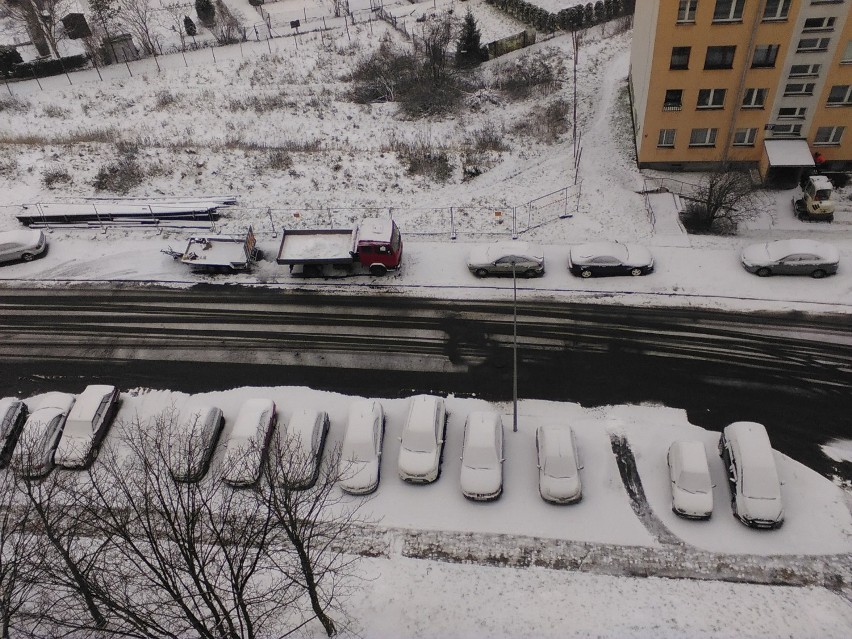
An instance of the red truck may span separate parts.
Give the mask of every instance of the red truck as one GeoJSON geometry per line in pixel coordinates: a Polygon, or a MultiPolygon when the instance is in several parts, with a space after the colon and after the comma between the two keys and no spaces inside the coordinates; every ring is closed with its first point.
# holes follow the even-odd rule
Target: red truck
{"type": "Polygon", "coordinates": [[[291,274],[298,276],[340,276],[368,273],[379,277],[400,267],[403,250],[402,238],[398,227],[392,219],[367,218],[353,229],[305,229],[285,230],[282,239],[276,260],[278,264],[289,266],[291,274]]]}

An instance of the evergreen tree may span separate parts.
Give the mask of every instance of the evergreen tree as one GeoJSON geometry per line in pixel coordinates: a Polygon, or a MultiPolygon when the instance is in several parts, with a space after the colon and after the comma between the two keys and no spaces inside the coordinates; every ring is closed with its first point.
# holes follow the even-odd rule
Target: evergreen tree
{"type": "Polygon", "coordinates": [[[459,39],[457,43],[457,66],[473,66],[478,64],[487,58],[482,54],[481,34],[471,10],[468,8],[467,12],[464,19],[459,39]]]}
{"type": "Polygon", "coordinates": [[[184,29],[187,35],[193,37],[197,34],[197,28],[194,22],[189,16],[184,16],[184,29]]]}
{"type": "Polygon", "coordinates": [[[583,26],[587,28],[591,27],[595,24],[594,9],[594,5],[590,2],[585,5],[583,12],[583,26]]]}
{"type": "Polygon", "coordinates": [[[215,23],[215,8],[211,0],[195,0],[195,4],[196,12],[200,21],[207,27],[212,28],[215,23]]]}
{"type": "Polygon", "coordinates": [[[8,46],[0,46],[0,75],[5,75],[10,76],[12,72],[14,64],[19,64],[23,62],[21,55],[16,48],[8,46]]]}

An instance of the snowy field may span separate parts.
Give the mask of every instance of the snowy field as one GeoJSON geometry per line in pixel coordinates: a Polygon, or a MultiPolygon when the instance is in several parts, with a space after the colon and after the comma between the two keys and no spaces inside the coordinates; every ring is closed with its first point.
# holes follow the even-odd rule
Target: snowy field
{"type": "MultiPolygon", "coordinates": [[[[688,237],[680,230],[672,210],[660,201],[653,225],[640,194],[646,176],[635,169],[626,96],[630,33],[603,38],[599,26],[587,31],[578,61],[577,120],[583,151],[575,187],[570,129],[542,129],[547,107],[572,99],[570,37],[560,36],[483,65],[483,87],[467,97],[463,111],[431,122],[403,117],[394,104],[357,105],[348,99],[349,75],[362,55],[378,47],[384,36],[401,45],[404,37],[383,23],[359,24],[322,35],[315,33],[159,58],[160,71],[150,59],[104,70],[102,82],[92,70],[44,81],[11,84],[0,111],[0,229],[14,229],[21,204],[94,196],[93,176],[130,147],[146,174],[130,192],[132,196],[239,194],[239,206],[226,211],[216,230],[236,234],[252,223],[266,256],[275,255],[282,226],[298,225],[349,225],[363,215],[393,213],[407,241],[402,272],[381,280],[297,281],[268,259],[251,274],[230,277],[193,275],[159,250],[182,247],[199,230],[49,229],[49,253],[35,262],[2,267],[0,286],[53,286],[92,281],[166,282],[175,286],[230,281],[259,286],[503,300],[511,291],[511,280],[478,280],[465,270],[466,255],[473,243],[511,237],[511,210],[515,211],[522,238],[543,242],[549,270],[543,278],[520,282],[519,297],[734,309],[850,313],[852,302],[852,217],[841,213],[833,225],[807,225],[792,218],[790,192],[770,194],[774,202],[735,237],[688,237]],[[744,272],[737,258],[745,243],[800,235],[834,242],[842,252],[840,272],[831,278],[757,278],[744,272]],[[565,264],[570,244],[601,238],[641,241],[654,251],[658,269],[647,277],[583,281],[568,274],[565,264]],[[554,90],[512,100],[495,83],[525,56],[535,56],[556,70],[554,90]],[[409,172],[400,149],[419,144],[447,154],[451,171],[445,183],[409,172]],[[530,226],[527,203],[564,187],[574,216],[562,219],[552,207],[530,226]],[[473,152],[475,135],[496,130],[504,149],[473,152]],[[270,153],[284,149],[293,162],[287,169],[270,166],[270,153]],[[70,179],[47,187],[46,175],[64,170],[70,179]],[[475,161],[482,174],[466,179],[461,166],[475,161]],[[449,223],[448,208],[464,212],[449,223]]],[[[480,402],[450,397],[451,419],[444,473],[435,486],[407,486],[395,476],[395,459],[406,400],[382,400],[389,415],[381,488],[369,505],[387,528],[479,534],[489,532],[658,550],[660,542],[635,516],[615,465],[607,435],[622,433],[631,445],[651,508],[663,526],[691,548],[713,553],[814,556],[852,552],[852,522],[841,491],[827,480],[788,458],[778,458],[789,520],[779,531],[751,531],[731,518],[721,466],[712,448],[716,435],[689,424],[679,410],[629,406],[591,408],[523,401],[519,434],[507,432],[506,495],[488,505],[466,503],[458,489],[458,458],[463,417],[480,402]],[[536,424],[568,416],[580,420],[577,432],[584,459],[585,500],[568,508],[547,507],[537,494],[531,441],[536,424]],[[681,435],[705,440],[716,485],[716,515],[708,522],[682,522],[669,512],[664,455],[669,442],[681,435]]],[[[617,576],[424,561],[392,555],[363,561],[365,573],[376,578],[348,603],[355,622],[352,637],[852,637],[852,604],[829,590],[617,576]]],[[[274,388],[211,393],[231,422],[241,400],[256,393],[276,399],[286,421],[298,398],[332,412],[332,441],[340,441],[348,397],[304,389],[274,388]]],[[[152,414],[187,397],[164,390],[125,394],[120,419],[152,414]]],[[[487,5],[471,2],[487,33],[502,35],[517,31],[510,18],[487,19],[487,5]]],[[[824,448],[831,458],[850,459],[848,440],[824,448]]]]}

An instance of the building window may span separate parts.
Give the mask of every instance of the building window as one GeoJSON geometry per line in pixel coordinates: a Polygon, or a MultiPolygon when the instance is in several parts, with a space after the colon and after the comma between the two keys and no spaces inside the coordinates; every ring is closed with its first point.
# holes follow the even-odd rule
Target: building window
{"type": "Polygon", "coordinates": [[[672,50],[670,65],[670,69],[675,70],[688,70],[691,47],[673,47],[672,50]]]}
{"type": "Polygon", "coordinates": [[[733,142],[733,146],[754,146],[757,132],[757,128],[744,128],[742,129],[736,129],[733,142]]]}
{"type": "Polygon", "coordinates": [[[790,83],[785,85],[784,96],[791,96],[812,95],[815,87],[815,83],[790,83]]]}
{"type": "Polygon", "coordinates": [[[775,44],[773,45],[756,45],[751,66],[753,68],[774,68],[778,54],[780,49],[780,45],[775,44]]]}
{"type": "Polygon", "coordinates": [[[807,107],[783,107],[779,108],[778,119],[803,119],[806,117],[807,107]]]}
{"type": "Polygon", "coordinates": [[[827,51],[830,42],[830,38],[806,38],[799,41],[797,49],[797,52],[812,52],[827,51]]]}
{"type": "Polygon", "coordinates": [[[767,0],[763,16],[763,21],[780,20],[784,20],[787,18],[791,2],[791,0],[767,0]]]}
{"type": "Polygon", "coordinates": [[[702,146],[715,146],[716,138],[718,129],[714,128],[700,128],[696,129],[692,129],[691,133],[689,146],[693,147],[702,146]]]}
{"type": "Polygon", "coordinates": [[[818,127],[814,141],[814,145],[839,145],[841,141],[845,128],[844,126],[836,126],[832,127],[818,127]]]}
{"type": "Polygon", "coordinates": [[[849,40],[846,45],[844,52],[841,59],[841,63],[852,63],[852,40],[849,40]]]}
{"type": "Polygon", "coordinates": [[[699,89],[698,98],[696,108],[701,109],[720,109],[724,108],[724,102],[726,93],[726,89],[699,89]]]}
{"type": "Polygon", "coordinates": [[[852,105],[852,86],[848,85],[833,85],[828,96],[827,105],[830,106],[845,106],[852,105]]]}
{"type": "Polygon", "coordinates": [[[716,0],[715,10],[714,11],[713,22],[720,22],[741,21],[742,17],[745,0],[716,0]]]}
{"type": "Polygon", "coordinates": [[[733,66],[733,62],[736,49],[736,46],[708,46],[706,55],[704,69],[731,69],[733,66]]]}
{"type": "Polygon", "coordinates": [[[742,104],[742,108],[764,108],[768,92],[768,88],[749,88],[745,90],[742,104]]]}
{"type": "Polygon", "coordinates": [[[790,77],[801,77],[818,76],[821,68],[820,64],[801,64],[797,65],[792,65],[789,74],[790,77]]]}
{"type": "Polygon", "coordinates": [[[666,90],[663,108],[664,111],[680,111],[682,108],[682,95],[683,91],[678,89],[679,90],[666,90]]]}
{"type": "Polygon", "coordinates": [[[827,31],[833,30],[836,19],[835,17],[821,17],[819,18],[810,18],[806,19],[803,27],[803,31],[822,31],[829,30],[827,31]]]}
{"type": "Polygon", "coordinates": [[[677,23],[695,23],[695,16],[697,5],[697,0],[680,0],[679,5],[677,19],[677,23]]]}
{"type": "Polygon", "coordinates": [[[657,147],[662,147],[673,148],[675,145],[675,139],[676,129],[661,129],[659,132],[658,143],[657,147]]]}
{"type": "Polygon", "coordinates": [[[771,132],[774,137],[800,137],[802,126],[801,124],[792,125],[794,124],[774,124],[771,132]]]}

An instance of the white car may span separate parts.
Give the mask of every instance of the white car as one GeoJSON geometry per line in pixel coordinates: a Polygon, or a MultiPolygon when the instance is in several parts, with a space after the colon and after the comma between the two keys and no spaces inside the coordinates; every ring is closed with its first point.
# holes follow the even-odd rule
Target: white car
{"type": "Polygon", "coordinates": [[[502,494],[503,434],[502,421],[500,415],[490,412],[473,412],[468,417],[465,427],[460,482],[462,492],[465,497],[477,501],[487,501],[496,499],[502,494]]]}
{"type": "Polygon", "coordinates": [[[62,432],[66,419],[74,404],[76,398],[69,393],[51,392],[44,395],[38,403],[38,408],[31,412],[25,423],[18,441],[17,449],[12,459],[12,466],[21,477],[35,478],[47,475],[54,468],[54,453],[62,432]]]}
{"type": "Polygon", "coordinates": [[[544,255],[541,246],[521,241],[508,241],[485,245],[478,245],[473,248],[469,256],[468,265],[469,270],[480,278],[490,275],[503,275],[512,276],[513,270],[516,276],[528,278],[543,275],[545,271],[544,255]]]}
{"type": "Polygon", "coordinates": [[[652,272],[654,268],[654,258],[647,248],[642,245],[603,241],[572,246],[569,252],[568,268],[572,274],[585,278],[600,276],[625,275],[640,276],[652,272]]]}
{"type": "Polygon", "coordinates": [[[170,460],[170,471],[175,481],[189,483],[198,481],[203,478],[208,469],[224,426],[224,419],[222,409],[209,405],[192,403],[181,411],[181,427],[175,438],[175,442],[177,450],[173,450],[170,460]]]}
{"type": "Polygon", "coordinates": [[[0,232],[0,263],[16,261],[30,261],[46,251],[47,244],[44,232],[35,230],[18,230],[14,231],[0,232]]]}
{"type": "Polygon", "coordinates": [[[807,275],[818,279],[837,272],[839,264],[839,251],[835,245],[807,239],[789,239],[749,245],[742,251],[741,260],[744,268],[749,272],[762,277],[773,275],[807,275]]]}
{"type": "Polygon", "coordinates": [[[256,398],[246,400],[241,407],[228,438],[225,449],[225,454],[222,464],[223,471],[222,476],[224,482],[234,487],[248,487],[257,483],[262,471],[264,456],[276,419],[276,407],[274,401],[267,399],[256,398]]]}
{"type": "Polygon", "coordinates": [[[287,485],[294,489],[307,489],[314,485],[319,475],[323,450],[330,424],[327,412],[308,409],[303,409],[294,413],[286,427],[285,432],[283,450],[278,451],[287,455],[288,459],[282,460],[283,478],[287,485]]]}
{"type": "Polygon", "coordinates": [[[55,464],[61,467],[75,469],[85,468],[92,460],[100,444],[103,440],[118,409],[119,391],[114,385],[89,385],[77,398],[75,403],[67,418],[55,455],[55,464]]]}
{"type": "Polygon", "coordinates": [[[582,497],[582,487],[579,471],[582,467],[579,462],[574,431],[569,427],[550,425],[538,427],[536,434],[537,465],[539,470],[539,489],[541,497],[546,501],[558,504],[577,503],[582,497]]]}
{"type": "Polygon", "coordinates": [[[384,433],[384,415],[382,405],[376,400],[358,400],[351,405],[348,418],[348,423],[341,450],[339,474],[340,478],[339,483],[342,490],[348,494],[363,495],[371,493],[377,489],[380,478],[380,464],[382,444],[384,433]]]}
{"type": "Polygon", "coordinates": [[[692,519],[706,519],[711,516],[713,508],[713,488],[704,444],[700,441],[675,441],[670,446],[667,455],[672,494],[672,511],[682,517],[692,519]]]}
{"type": "Polygon", "coordinates": [[[413,483],[431,483],[439,477],[446,422],[446,412],[444,399],[436,396],[420,395],[411,399],[408,415],[403,430],[398,460],[398,472],[401,479],[413,483]]]}
{"type": "Polygon", "coordinates": [[[5,467],[8,463],[13,451],[19,435],[27,416],[27,407],[22,401],[16,398],[5,398],[0,401],[0,468],[5,467]]]}

